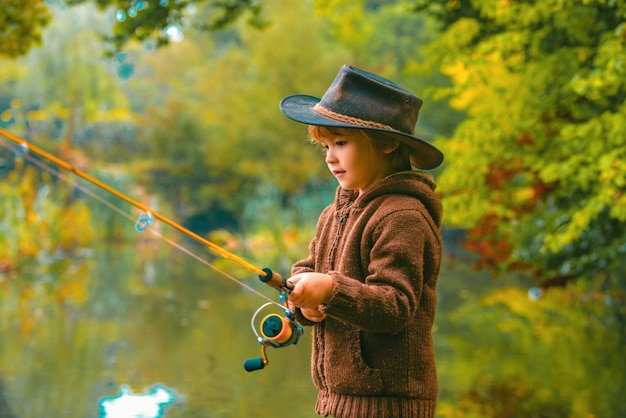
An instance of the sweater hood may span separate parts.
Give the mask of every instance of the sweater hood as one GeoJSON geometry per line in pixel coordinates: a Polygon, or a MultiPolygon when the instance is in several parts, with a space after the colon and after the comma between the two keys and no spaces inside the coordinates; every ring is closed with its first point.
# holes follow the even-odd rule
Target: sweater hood
{"type": "Polygon", "coordinates": [[[341,208],[347,205],[353,204],[358,207],[362,207],[368,204],[372,200],[386,194],[405,195],[414,197],[422,203],[430,215],[437,226],[441,228],[442,214],[442,206],[440,200],[435,193],[436,184],[431,174],[419,171],[405,171],[390,175],[379,182],[361,196],[358,196],[358,191],[353,191],[344,189],[340,186],[338,188],[336,196],[337,208],[341,208]]]}

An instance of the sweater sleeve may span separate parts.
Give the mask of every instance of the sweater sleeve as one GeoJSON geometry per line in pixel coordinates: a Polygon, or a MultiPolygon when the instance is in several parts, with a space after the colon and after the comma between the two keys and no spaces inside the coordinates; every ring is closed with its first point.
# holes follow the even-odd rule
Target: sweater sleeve
{"type": "Polygon", "coordinates": [[[367,332],[398,332],[406,326],[418,308],[424,287],[424,262],[438,262],[438,260],[427,260],[427,255],[437,253],[426,251],[426,237],[431,236],[430,227],[420,212],[416,210],[402,210],[390,213],[363,233],[361,250],[366,274],[365,278],[350,277],[346,274],[338,271],[329,272],[334,278],[332,294],[324,310],[326,314],[367,332]]]}

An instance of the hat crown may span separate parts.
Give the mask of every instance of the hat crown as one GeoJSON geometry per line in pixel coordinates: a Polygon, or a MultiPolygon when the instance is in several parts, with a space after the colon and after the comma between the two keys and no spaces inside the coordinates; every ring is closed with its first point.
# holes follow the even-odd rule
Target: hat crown
{"type": "Polygon", "coordinates": [[[344,116],[357,119],[365,123],[372,123],[380,127],[399,131],[411,135],[414,131],[422,104],[422,100],[405,89],[389,80],[369,72],[348,65],[344,65],[320,101],[316,111],[332,118],[332,113],[337,118],[344,116]],[[324,113],[329,110],[331,115],[324,113]]]}

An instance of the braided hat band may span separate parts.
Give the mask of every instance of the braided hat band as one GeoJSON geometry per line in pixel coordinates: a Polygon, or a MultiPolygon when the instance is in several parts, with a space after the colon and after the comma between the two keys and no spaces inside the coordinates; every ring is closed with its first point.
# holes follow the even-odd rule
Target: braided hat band
{"type": "Polygon", "coordinates": [[[335,120],[351,124],[352,125],[373,128],[377,128],[387,130],[396,130],[390,126],[380,123],[372,121],[363,120],[358,118],[337,113],[333,111],[322,106],[318,102],[313,108],[317,113],[335,120]]]}

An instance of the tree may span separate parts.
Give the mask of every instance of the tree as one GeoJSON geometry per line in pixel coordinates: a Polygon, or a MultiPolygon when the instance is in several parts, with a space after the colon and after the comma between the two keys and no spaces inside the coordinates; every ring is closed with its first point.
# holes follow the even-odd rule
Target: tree
{"type": "Polygon", "coordinates": [[[426,10],[438,19],[442,27],[442,37],[433,43],[432,57],[452,79],[453,86],[446,90],[456,108],[467,113],[468,117],[443,146],[447,163],[438,181],[443,192],[448,223],[469,228],[472,247],[482,256],[480,264],[494,269],[530,267],[543,285],[562,284],[572,278],[606,278],[622,282],[626,268],[626,103],[626,3],[622,1],[498,1],[494,0],[424,1],[416,1],[416,10],[426,10]]]}
{"type": "MultiPolygon", "coordinates": [[[[104,16],[96,12],[94,6],[87,5],[66,10],[53,9],[52,14],[55,18],[46,29],[46,48],[33,49],[26,56],[3,63],[4,75],[0,72],[0,98],[10,101],[11,105],[3,112],[1,121],[12,126],[12,130],[34,139],[48,140],[55,139],[62,151],[77,145],[90,146],[90,141],[97,136],[100,143],[99,151],[105,150],[106,135],[96,135],[100,125],[108,124],[110,132],[116,131],[113,127],[117,124],[129,123],[132,119],[132,113],[122,87],[118,82],[116,61],[103,59],[104,46],[94,31],[105,30],[106,20],[104,16]],[[61,14],[65,20],[59,19],[61,14]]],[[[100,151],[99,157],[106,156],[100,151]]]]}
{"type": "MultiPolygon", "coordinates": [[[[101,10],[109,10],[115,19],[111,35],[109,30],[103,37],[111,44],[113,53],[124,49],[131,40],[143,41],[149,39],[155,39],[157,47],[168,44],[172,36],[177,36],[180,30],[190,25],[206,31],[214,31],[226,27],[247,14],[247,23],[260,28],[265,24],[262,15],[262,3],[252,0],[160,0],[156,1],[140,0],[66,0],[64,4],[75,5],[94,2],[101,10]],[[205,5],[211,9],[210,19],[194,20],[194,9],[205,5]]],[[[41,30],[49,24],[51,15],[47,5],[41,0],[0,0],[0,28],[4,28],[0,34],[0,57],[4,56],[12,58],[23,55],[32,47],[41,44],[41,30]]]]}
{"type": "Polygon", "coordinates": [[[47,6],[40,0],[0,0],[0,27],[2,29],[0,33],[0,58],[13,58],[23,55],[32,47],[40,44],[42,39],[41,29],[49,23],[50,19],[50,15],[47,6]]]}
{"type": "Polygon", "coordinates": [[[397,82],[423,99],[424,103],[416,130],[417,135],[433,142],[437,135],[451,135],[463,114],[450,108],[446,99],[435,93],[438,86],[449,86],[448,78],[439,71],[438,66],[426,60],[428,51],[425,46],[436,39],[438,32],[436,22],[425,13],[410,13],[414,7],[410,1],[396,0],[335,0],[314,2],[316,12],[327,19],[331,25],[330,35],[352,54],[353,59],[350,63],[376,72],[397,82]]]}
{"type": "MultiPolygon", "coordinates": [[[[190,29],[185,42],[174,43],[153,53],[145,54],[129,49],[129,60],[135,61],[136,72],[129,87],[147,108],[140,139],[150,149],[146,155],[153,174],[159,176],[156,186],[192,210],[206,210],[216,201],[240,217],[249,202],[263,199],[265,193],[275,194],[274,210],[284,216],[283,210],[294,208],[294,200],[303,186],[328,173],[315,147],[308,143],[306,128],[282,116],[278,108],[279,99],[289,94],[299,93],[322,94],[347,55],[345,50],[336,46],[325,37],[325,23],[317,18],[301,19],[297,17],[313,14],[310,4],[296,0],[267,2],[266,9],[272,23],[262,30],[241,23],[227,30],[208,34],[190,29]]],[[[198,18],[211,11],[200,7],[197,11],[198,18]]],[[[278,217],[277,212],[267,216],[278,217]]]]}

